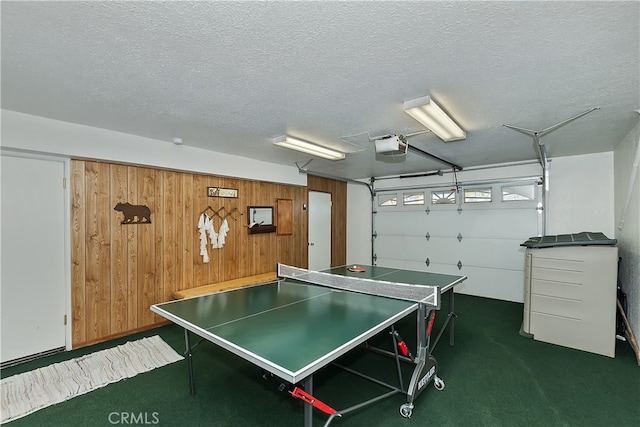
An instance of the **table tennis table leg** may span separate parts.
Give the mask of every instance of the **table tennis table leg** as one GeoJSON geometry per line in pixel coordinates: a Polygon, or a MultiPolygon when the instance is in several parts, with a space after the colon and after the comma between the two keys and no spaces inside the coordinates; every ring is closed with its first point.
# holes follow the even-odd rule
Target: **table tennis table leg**
{"type": "MultiPolygon", "coordinates": [[[[313,406],[309,404],[305,403],[304,406],[304,427],[313,427],[313,406]]],[[[313,394],[313,378],[311,374],[310,376],[305,379],[303,384],[305,392],[309,394],[313,394]]]]}
{"type": "Polygon", "coordinates": [[[450,333],[449,341],[451,346],[455,345],[454,344],[454,325],[455,321],[454,298],[454,291],[452,288],[449,292],[449,303],[450,303],[449,307],[450,325],[450,329],[449,333],[450,333]]]}
{"type": "Polygon", "coordinates": [[[184,329],[185,337],[186,354],[189,380],[190,394],[193,395],[195,394],[193,371],[192,350],[190,337],[188,329],[184,329]]]}
{"type": "Polygon", "coordinates": [[[431,342],[430,351],[428,352],[432,353],[435,348],[448,327],[449,329],[449,342],[452,347],[455,341],[455,311],[454,294],[453,289],[448,291],[449,295],[449,308],[446,320],[444,322],[439,329],[436,338],[431,342]]]}

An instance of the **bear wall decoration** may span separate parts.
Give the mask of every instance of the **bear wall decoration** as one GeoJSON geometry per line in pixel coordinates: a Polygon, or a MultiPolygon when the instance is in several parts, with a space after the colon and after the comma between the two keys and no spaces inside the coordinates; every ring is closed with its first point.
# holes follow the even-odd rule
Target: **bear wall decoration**
{"type": "Polygon", "coordinates": [[[114,208],[115,211],[119,211],[123,213],[124,219],[121,224],[150,224],[151,222],[150,213],[151,215],[150,209],[145,205],[133,205],[129,203],[122,203],[118,202],[114,208]]]}

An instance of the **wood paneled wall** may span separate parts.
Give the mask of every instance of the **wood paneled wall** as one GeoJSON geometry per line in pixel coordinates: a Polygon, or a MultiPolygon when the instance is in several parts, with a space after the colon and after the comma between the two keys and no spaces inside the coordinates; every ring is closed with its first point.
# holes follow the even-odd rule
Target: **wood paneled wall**
{"type": "Polygon", "coordinates": [[[346,210],[347,202],[347,186],[346,182],[308,175],[307,182],[307,187],[309,191],[331,193],[332,206],[331,213],[331,226],[332,230],[331,243],[331,266],[341,266],[346,264],[347,214],[346,210]]]}
{"type": "MultiPolygon", "coordinates": [[[[277,261],[301,267],[307,267],[307,217],[301,206],[307,202],[307,187],[296,186],[91,161],[73,160],[71,164],[71,216],[72,344],[75,348],[148,328],[162,322],[162,318],[149,310],[151,304],[170,300],[172,291],[273,271],[277,261]],[[249,235],[245,226],[248,222],[246,211],[248,205],[275,206],[276,199],[291,199],[293,203],[293,235],[270,233],[249,235]],[[228,216],[230,230],[223,249],[209,249],[210,262],[205,264],[200,253],[197,223],[200,214],[208,205],[216,210],[224,207],[229,211],[236,207],[244,214],[235,221],[228,216]],[[122,225],[123,215],[113,209],[118,202],[146,205],[151,209],[151,224],[122,225]],[[238,189],[238,198],[207,198],[208,186],[238,189]]],[[[334,207],[338,202],[345,214],[332,219],[335,234],[333,247],[337,264],[343,264],[346,257],[346,188],[333,192],[342,186],[330,180],[318,181],[313,188],[334,193],[334,207]]],[[[218,230],[222,221],[216,217],[215,226],[218,230]]]]}

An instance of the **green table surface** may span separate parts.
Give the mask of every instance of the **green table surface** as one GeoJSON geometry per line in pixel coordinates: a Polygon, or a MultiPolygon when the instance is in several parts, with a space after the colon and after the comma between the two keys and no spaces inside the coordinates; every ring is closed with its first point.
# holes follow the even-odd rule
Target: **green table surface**
{"type": "Polygon", "coordinates": [[[360,264],[354,266],[365,268],[365,272],[353,272],[348,269],[355,265],[351,265],[336,267],[326,270],[328,273],[346,276],[371,279],[406,284],[419,285],[438,286],[443,293],[447,291],[457,284],[463,281],[466,277],[460,276],[410,270],[360,264]]]}
{"type": "MultiPolygon", "coordinates": [[[[221,346],[255,364],[292,383],[297,383],[319,369],[417,309],[417,304],[413,302],[343,291],[287,280],[186,299],[178,300],[152,306],[153,311],[194,333],[221,346]]],[[[365,266],[365,273],[351,273],[344,267],[332,268],[331,273],[393,281],[405,280],[403,283],[439,285],[447,286],[446,278],[455,280],[459,276],[437,275],[379,267],[365,266]],[[424,283],[428,276],[431,283],[424,283]]]]}

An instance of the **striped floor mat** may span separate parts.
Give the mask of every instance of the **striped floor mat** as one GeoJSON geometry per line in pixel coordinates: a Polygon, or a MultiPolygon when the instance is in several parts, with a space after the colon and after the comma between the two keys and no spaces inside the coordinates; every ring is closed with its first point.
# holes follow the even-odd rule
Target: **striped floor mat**
{"type": "Polygon", "coordinates": [[[23,417],[38,410],[119,381],[183,359],[184,358],[175,351],[157,335],[80,357],[2,379],[0,383],[1,405],[0,424],[23,417]]]}

